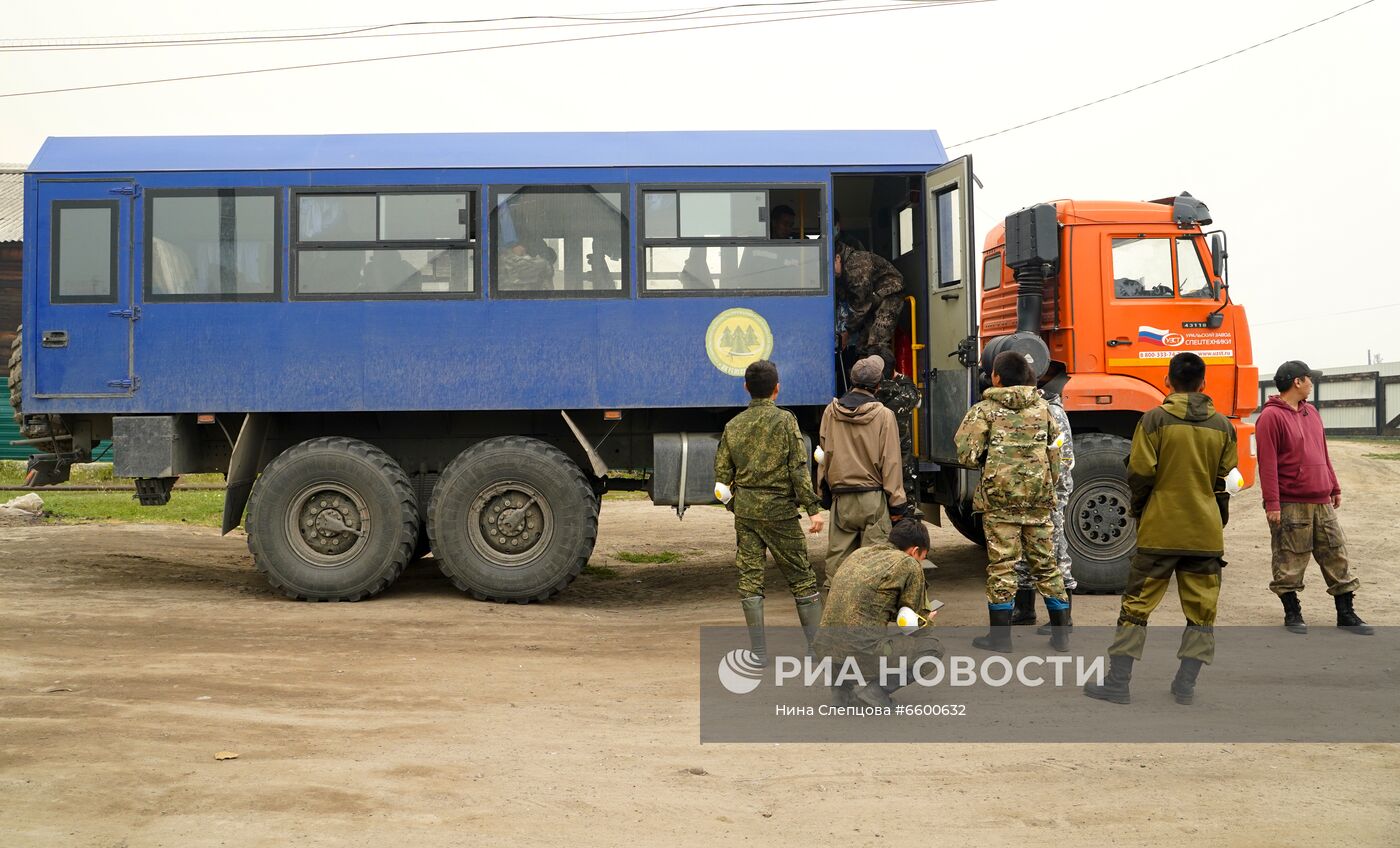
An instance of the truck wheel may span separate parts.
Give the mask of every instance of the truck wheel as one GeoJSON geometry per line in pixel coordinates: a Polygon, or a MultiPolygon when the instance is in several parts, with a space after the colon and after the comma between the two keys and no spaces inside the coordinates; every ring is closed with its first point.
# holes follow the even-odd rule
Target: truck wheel
{"type": "Polygon", "coordinates": [[[16,330],[12,343],[8,363],[8,376],[9,398],[16,424],[22,427],[23,419],[21,406],[22,392],[22,363],[21,344],[22,324],[16,330]]]}
{"type": "Polygon", "coordinates": [[[965,538],[981,547],[986,547],[986,538],[981,515],[972,512],[970,504],[959,504],[951,506],[945,505],[944,510],[951,523],[965,538]]]}
{"type": "Polygon", "coordinates": [[[355,601],[380,593],[398,577],[410,558],[419,528],[418,506],[406,474],[392,458],[371,444],[344,437],[323,437],[300,443],[279,455],[266,467],[254,485],[248,503],[246,526],[254,563],[274,587],[296,600],[355,601]]]}
{"type": "Polygon", "coordinates": [[[481,600],[524,603],[545,600],[561,591],[577,577],[591,554],[597,534],[598,501],[583,471],[561,451],[535,439],[514,436],[489,439],[466,450],[450,463],[437,483],[428,513],[428,528],[433,553],[443,571],[458,588],[481,600]]]}
{"type": "Polygon", "coordinates": [[[1074,486],[1065,515],[1068,542],[1073,560],[1073,572],[1081,592],[1117,593],[1123,591],[1136,544],[1136,526],[1130,512],[1131,496],[1127,481],[1126,461],[1132,445],[1128,439],[1103,433],[1087,433],[1074,437],[1075,457],[1074,486]]]}

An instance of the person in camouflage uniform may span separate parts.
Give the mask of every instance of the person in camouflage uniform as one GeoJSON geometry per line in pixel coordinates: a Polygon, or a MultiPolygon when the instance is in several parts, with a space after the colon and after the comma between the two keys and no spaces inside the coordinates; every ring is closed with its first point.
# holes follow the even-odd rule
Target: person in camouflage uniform
{"type": "Polygon", "coordinates": [[[913,410],[921,405],[920,393],[910,377],[896,371],[894,367],[894,358],[889,349],[880,349],[871,352],[878,354],[885,363],[885,375],[875,393],[875,398],[894,413],[898,427],[902,469],[902,481],[909,507],[906,516],[917,519],[922,517],[916,506],[920,503],[917,478],[918,470],[913,449],[913,410]]]}
{"type": "Polygon", "coordinates": [[[1059,452],[1064,439],[1061,430],[1034,385],[1035,379],[1029,364],[1021,355],[1008,351],[997,356],[993,363],[993,387],[984,393],[984,399],[969,410],[954,436],[960,465],[982,466],[982,476],[974,495],[973,511],[982,513],[988,552],[987,598],[991,628],[988,634],[973,641],[978,648],[1006,652],[1011,650],[1010,622],[1016,589],[1015,564],[1024,557],[1028,562],[1039,593],[1043,596],[1051,620],[1053,648],[1062,651],[1068,649],[1067,619],[1068,603],[1063,581],[1054,558],[1051,514],[1061,465],[1059,452]]]}
{"type": "Polygon", "coordinates": [[[835,245],[836,298],[847,307],[843,336],[840,341],[840,348],[892,349],[892,337],[903,306],[904,278],[889,261],[874,253],[854,249],[842,241],[835,245]]]}
{"type": "Polygon", "coordinates": [[[839,706],[855,701],[873,706],[889,706],[889,695],[896,687],[879,686],[880,659],[884,656],[887,667],[895,667],[902,657],[908,670],[922,656],[944,656],[944,648],[928,626],[910,633],[888,634],[887,624],[894,621],[900,607],[906,606],[921,614],[930,607],[922,561],[927,557],[929,545],[928,529],[918,520],[903,520],[892,528],[888,542],[861,549],[849,557],[833,579],[821,623],[821,631],[812,645],[815,656],[831,658],[834,675],[849,658],[854,658],[866,683],[863,687],[848,683],[833,687],[833,701],[839,706]]]}
{"type": "MultiPolygon", "coordinates": [[[[1060,451],[1060,473],[1055,492],[1055,505],[1051,513],[1054,554],[1063,579],[1071,609],[1067,626],[1072,626],[1073,593],[1078,584],[1072,573],[1072,561],[1066,533],[1065,516],[1074,485],[1072,471],[1075,461],[1071,427],[1060,394],[1068,378],[1063,363],[1051,363],[1052,371],[1040,390],[1065,439],[1060,451]]],[[[1035,598],[1037,593],[1028,563],[1024,558],[1015,565],[1018,582],[1012,618],[1012,625],[1036,623],[1035,598]]],[[[1041,635],[1051,635],[1047,624],[1036,631],[1041,635]]]]}
{"type": "Polygon", "coordinates": [[[811,642],[822,613],[815,572],[808,562],[807,547],[799,521],[799,506],[811,516],[810,534],[820,533],[823,527],[820,502],[813,490],[805,446],[795,416],[774,404],[779,390],[779,373],[774,363],[760,359],[747,367],[743,380],[752,399],[747,408],[725,426],[715,457],[715,481],[731,488],[733,494],[726,506],[735,516],[737,551],[738,587],[755,658],[764,663],[767,657],[763,618],[765,551],[771,552],[795,598],[800,621],[811,642]]]}

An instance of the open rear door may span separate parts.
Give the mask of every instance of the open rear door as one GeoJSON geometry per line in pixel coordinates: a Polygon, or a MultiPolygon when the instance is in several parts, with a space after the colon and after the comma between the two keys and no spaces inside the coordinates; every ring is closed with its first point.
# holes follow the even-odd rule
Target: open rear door
{"type": "MultiPolygon", "coordinates": [[[[975,278],[977,252],[973,228],[972,158],[965,155],[925,174],[925,187],[928,231],[929,289],[927,300],[928,366],[925,382],[927,457],[943,466],[957,464],[953,433],[975,398],[977,350],[976,329],[977,288],[975,278]]],[[[959,472],[955,498],[965,501],[969,493],[970,475],[959,472]]]]}

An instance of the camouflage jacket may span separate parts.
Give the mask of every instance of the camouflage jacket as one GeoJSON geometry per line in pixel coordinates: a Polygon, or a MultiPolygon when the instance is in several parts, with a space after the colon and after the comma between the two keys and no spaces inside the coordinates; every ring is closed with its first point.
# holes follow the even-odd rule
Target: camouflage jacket
{"type": "Polygon", "coordinates": [[[1018,520],[1048,520],[1048,513],[1054,507],[1061,464],[1060,450],[1064,440],[1063,433],[1046,403],[1032,385],[988,389],[983,395],[984,399],[969,410],[955,436],[959,464],[982,467],[982,477],[974,496],[973,507],[976,512],[994,511],[1018,520]]]}
{"type": "Polygon", "coordinates": [[[849,308],[845,329],[855,337],[852,342],[866,348],[891,348],[895,326],[903,306],[904,282],[902,275],[889,261],[874,253],[852,249],[849,245],[839,244],[843,275],[838,285],[838,296],[849,308]]]}
{"type": "Polygon", "coordinates": [[[1065,504],[1073,490],[1073,479],[1072,470],[1075,464],[1075,457],[1070,424],[1060,396],[1055,395],[1045,397],[1050,412],[1063,433],[1063,442],[1060,449],[1060,473],[1056,486],[1056,493],[1059,503],[1065,504]]]}
{"type": "Polygon", "coordinates": [[[828,655],[865,650],[885,636],[887,624],[894,621],[900,606],[908,606],[923,615],[929,603],[922,563],[886,543],[860,549],[847,558],[833,577],[821,620],[822,631],[821,646],[828,655]]]}
{"type": "Polygon", "coordinates": [[[793,414],[776,406],[772,400],[754,399],[748,407],[725,426],[715,458],[715,480],[733,487],[734,497],[729,506],[737,517],[756,520],[782,520],[796,517],[800,506],[813,516],[821,510],[820,503],[813,490],[804,442],[793,414]]]}

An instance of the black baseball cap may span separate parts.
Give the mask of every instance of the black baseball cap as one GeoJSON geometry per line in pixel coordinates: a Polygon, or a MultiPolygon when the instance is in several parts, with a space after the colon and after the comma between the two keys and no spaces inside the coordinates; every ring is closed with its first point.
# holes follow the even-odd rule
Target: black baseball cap
{"type": "Polygon", "coordinates": [[[1291,386],[1296,379],[1307,377],[1315,382],[1323,376],[1322,372],[1311,368],[1304,362],[1297,360],[1291,360],[1283,363],[1277,370],[1275,376],[1275,384],[1284,383],[1291,386]]]}

